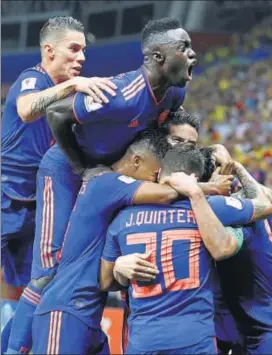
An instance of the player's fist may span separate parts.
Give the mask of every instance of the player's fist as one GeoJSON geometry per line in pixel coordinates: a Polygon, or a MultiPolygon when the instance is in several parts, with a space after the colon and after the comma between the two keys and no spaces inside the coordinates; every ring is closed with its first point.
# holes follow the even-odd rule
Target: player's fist
{"type": "Polygon", "coordinates": [[[223,145],[219,144],[216,144],[212,146],[213,152],[212,154],[217,164],[221,166],[221,168],[220,173],[223,175],[228,175],[232,173],[232,170],[234,165],[234,161],[228,151],[223,145]]]}
{"type": "Polygon", "coordinates": [[[80,77],[80,76],[72,79],[74,82],[75,87],[75,91],[84,93],[90,96],[92,99],[94,103],[100,103],[100,104],[109,102],[108,98],[106,97],[104,93],[106,92],[112,96],[116,96],[116,92],[117,86],[108,78],[90,77],[92,78],[80,77]]]}
{"type": "Polygon", "coordinates": [[[198,185],[197,179],[194,174],[188,175],[182,172],[175,172],[177,173],[173,173],[169,176],[164,178],[164,183],[167,183],[173,188],[180,194],[184,196],[191,197],[192,195],[201,191],[200,187],[198,185]]]}
{"type": "Polygon", "coordinates": [[[214,172],[210,180],[214,185],[216,189],[218,195],[223,195],[228,196],[231,194],[233,179],[234,181],[234,175],[221,175],[220,173],[221,167],[218,167],[214,172]]]}
{"type": "Polygon", "coordinates": [[[118,274],[125,278],[130,280],[141,281],[150,281],[154,280],[159,272],[156,265],[148,261],[151,255],[151,252],[147,253],[142,253],[144,254],[136,253],[122,256],[117,259],[115,263],[114,270],[114,275],[118,282],[119,282],[118,278],[118,274]]]}

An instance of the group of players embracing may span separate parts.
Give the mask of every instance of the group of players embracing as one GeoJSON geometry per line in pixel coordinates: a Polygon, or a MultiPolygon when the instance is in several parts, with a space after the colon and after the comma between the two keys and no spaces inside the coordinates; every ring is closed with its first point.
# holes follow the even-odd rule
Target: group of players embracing
{"type": "Polygon", "coordinates": [[[272,192],[256,182],[241,164],[233,160],[223,146],[198,147],[199,120],[182,108],[186,83],[191,80],[196,58],[189,35],[176,19],[167,18],[150,22],[143,28],[142,39],[143,65],[137,70],[118,75],[101,83],[102,101],[97,86],[93,88],[92,97],[82,89],[75,94],[55,98],[44,108],[48,123],[56,142],[44,155],[37,170],[35,229],[31,278],[21,297],[13,320],[7,353],[25,353],[32,349],[32,354],[109,354],[109,345],[100,325],[108,291],[122,291],[126,302],[123,335],[123,349],[125,354],[228,354],[230,348],[234,353],[265,354],[272,350],[272,192]]]}

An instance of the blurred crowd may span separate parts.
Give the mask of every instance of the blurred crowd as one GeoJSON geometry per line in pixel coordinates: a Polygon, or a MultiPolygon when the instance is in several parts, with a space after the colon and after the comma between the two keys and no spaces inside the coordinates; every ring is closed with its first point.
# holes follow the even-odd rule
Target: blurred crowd
{"type": "Polygon", "coordinates": [[[272,63],[272,26],[266,24],[253,30],[249,33],[241,36],[234,35],[232,45],[228,48],[217,48],[203,55],[200,59],[200,64],[207,68],[191,82],[188,91],[185,108],[191,113],[200,118],[202,122],[200,135],[202,144],[223,143],[237,161],[241,161],[258,181],[272,188],[272,63]]]}

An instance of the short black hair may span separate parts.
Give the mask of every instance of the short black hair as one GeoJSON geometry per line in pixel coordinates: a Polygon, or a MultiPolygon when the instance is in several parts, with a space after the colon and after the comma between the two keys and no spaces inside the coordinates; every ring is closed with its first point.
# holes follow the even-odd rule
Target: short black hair
{"type": "Polygon", "coordinates": [[[128,147],[127,152],[129,154],[133,152],[135,153],[140,152],[144,152],[149,154],[151,153],[160,161],[163,159],[167,151],[169,150],[170,146],[167,140],[167,135],[159,130],[151,128],[153,129],[147,129],[139,133],[136,137],[132,144],[128,147]]]}
{"type": "Polygon", "coordinates": [[[51,17],[44,25],[40,31],[40,45],[42,45],[45,40],[52,34],[56,35],[56,37],[58,37],[60,32],[62,32],[66,30],[71,30],[80,32],[84,33],[84,28],[83,24],[79,21],[70,16],[54,16],[56,17],[51,17]]]}
{"type": "Polygon", "coordinates": [[[205,161],[205,169],[204,174],[201,180],[203,182],[208,182],[210,179],[216,167],[214,160],[213,158],[212,160],[212,155],[213,151],[212,147],[203,147],[199,149],[202,154],[203,154],[205,161]]]}
{"type": "Polygon", "coordinates": [[[174,29],[180,28],[182,27],[180,21],[178,20],[179,19],[166,17],[161,19],[149,21],[145,26],[142,31],[141,36],[142,49],[146,48],[149,45],[155,43],[165,43],[169,42],[169,40],[166,35],[165,35],[167,31],[174,29]]]}
{"type": "Polygon", "coordinates": [[[161,171],[161,176],[167,176],[172,173],[179,172],[183,172],[187,174],[191,174],[193,173],[201,180],[203,176],[205,168],[205,159],[203,155],[200,150],[190,143],[184,143],[186,144],[176,146],[168,151],[163,159],[161,171]]]}
{"type": "Polygon", "coordinates": [[[197,118],[191,115],[191,114],[184,110],[179,109],[176,111],[170,111],[166,119],[161,127],[164,130],[169,134],[170,128],[173,125],[180,125],[187,124],[194,128],[197,132],[199,132],[200,124],[200,119],[197,118]]]}

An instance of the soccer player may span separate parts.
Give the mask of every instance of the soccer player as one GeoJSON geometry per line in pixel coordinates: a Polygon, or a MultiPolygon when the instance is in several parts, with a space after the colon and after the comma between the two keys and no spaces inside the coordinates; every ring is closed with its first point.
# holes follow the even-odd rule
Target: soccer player
{"type": "MultiPolygon", "coordinates": [[[[75,92],[81,92],[91,96],[98,104],[103,100],[109,101],[104,95],[102,89],[113,95],[115,86],[108,78],[85,78],[79,76],[81,68],[85,60],[84,52],[86,45],[83,25],[72,17],[65,16],[50,18],[42,28],[40,34],[40,42],[42,61],[34,67],[24,70],[9,90],[4,109],[2,121],[2,150],[1,205],[2,213],[1,236],[1,247],[2,265],[4,269],[5,280],[8,284],[16,286],[26,286],[30,279],[34,233],[36,196],[36,175],[41,159],[52,143],[52,134],[45,117],[45,110],[51,104],[75,92]]],[[[28,292],[38,298],[35,289],[28,292]]],[[[5,352],[5,339],[2,343],[2,351],[5,352]]],[[[10,329],[6,328],[8,334],[10,329]]]]}
{"type": "Polygon", "coordinates": [[[33,354],[68,353],[85,354],[89,351],[95,352],[94,348],[99,348],[101,332],[100,323],[107,295],[100,293],[98,277],[99,277],[100,259],[104,245],[106,231],[111,220],[118,209],[130,204],[149,202],[165,203],[178,197],[178,193],[170,187],[164,186],[149,182],[142,182],[136,179],[151,181],[156,181],[158,171],[160,167],[160,162],[169,147],[165,134],[152,130],[141,134],[129,147],[125,155],[110,168],[101,166],[92,170],[88,177],[89,181],[83,183],[70,219],[57,272],[54,278],[47,287],[44,292],[34,317],[33,328],[33,354]]]}
{"type": "MultiPolygon", "coordinates": [[[[183,102],[185,94],[184,86],[192,77],[192,69],[196,62],[195,53],[192,49],[190,37],[182,28],[179,21],[167,18],[147,23],[142,34],[142,47],[145,58],[143,66],[137,70],[116,76],[112,81],[117,87],[117,95],[107,104],[94,103],[86,94],[77,94],[51,105],[47,110],[47,116],[58,144],[53,146],[42,159],[37,176],[37,204],[34,252],[37,257],[32,270],[32,280],[30,288],[37,296],[38,290],[45,287],[55,274],[58,263],[57,256],[62,244],[67,225],[82,181],[79,173],[85,170],[86,166],[94,166],[98,163],[110,165],[120,159],[128,146],[140,131],[146,128],[150,122],[158,121],[162,124],[169,110],[177,110],[183,102]]],[[[39,301],[39,294],[35,300],[39,301]]]]}
{"type": "MultiPolygon", "coordinates": [[[[241,250],[233,257],[228,260],[217,263],[217,268],[220,279],[220,283],[223,298],[226,302],[228,308],[236,323],[243,340],[243,350],[248,354],[268,354],[272,348],[272,310],[271,306],[272,292],[272,238],[271,227],[272,205],[271,203],[270,216],[266,221],[258,221],[248,226],[243,228],[244,236],[244,241],[241,250]]],[[[243,183],[244,188],[242,192],[247,196],[251,197],[257,194],[258,190],[262,188],[245,170],[240,164],[236,163],[235,166],[236,174],[243,183]]],[[[223,321],[223,330],[228,325],[223,321]]]]}
{"type": "MultiPolygon", "coordinates": [[[[209,205],[201,191],[190,188],[186,189],[186,181],[180,184],[180,179],[177,183],[181,185],[177,190],[189,196],[191,204],[187,201],[177,202],[171,205],[160,206],[136,206],[127,208],[119,213],[109,228],[101,265],[101,287],[105,290],[112,286],[114,263],[119,256],[137,253],[151,253],[149,261],[157,265],[160,272],[155,281],[150,281],[150,275],[144,277],[145,268],[138,268],[140,282],[132,281],[129,285],[129,291],[131,311],[129,319],[129,342],[126,354],[160,354],[216,354],[214,339],[215,334],[213,318],[213,297],[209,282],[209,274],[212,261],[210,255],[216,260],[231,256],[239,250],[242,236],[240,232],[236,235],[230,234],[224,230],[214,214],[226,225],[240,223],[248,223],[252,218],[257,218],[266,214],[268,203],[261,208],[261,201],[245,200],[216,196],[209,199],[209,205]],[[214,212],[210,210],[210,204],[214,212]],[[195,190],[197,194],[193,197],[195,190]]],[[[168,177],[174,171],[184,171],[189,174],[193,173],[198,177],[202,177],[204,169],[203,155],[197,150],[184,151],[185,147],[176,147],[166,154],[160,174],[160,180],[171,181],[168,177]]],[[[127,280],[115,273],[117,280],[127,286],[127,280]]]]}

